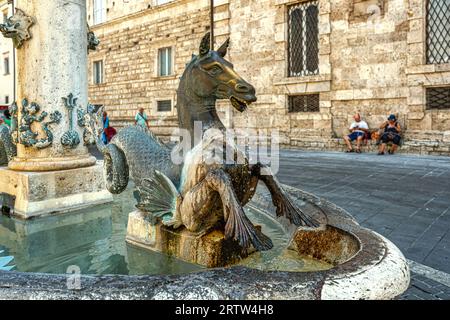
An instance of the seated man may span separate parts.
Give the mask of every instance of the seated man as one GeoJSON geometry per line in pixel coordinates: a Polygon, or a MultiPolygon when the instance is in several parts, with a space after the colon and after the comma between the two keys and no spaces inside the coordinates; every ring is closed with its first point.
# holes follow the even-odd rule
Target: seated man
{"type": "Polygon", "coordinates": [[[389,154],[394,154],[397,149],[401,139],[401,128],[394,114],[391,114],[388,118],[388,120],[383,123],[380,127],[383,131],[380,138],[381,142],[379,149],[378,155],[384,155],[387,143],[392,142],[392,147],[389,151],[389,154]]]}
{"type": "Polygon", "coordinates": [[[348,148],[346,152],[352,152],[354,151],[351,144],[352,141],[356,140],[356,151],[357,153],[361,153],[361,149],[360,147],[363,140],[366,134],[369,130],[369,128],[366,122],[362,120],[361,119],[361,115],[358,114],[354,115],[354,121],[349,128],[350,134],[346,136],[344,136],[344,139],[346,143],[348,148]]]}

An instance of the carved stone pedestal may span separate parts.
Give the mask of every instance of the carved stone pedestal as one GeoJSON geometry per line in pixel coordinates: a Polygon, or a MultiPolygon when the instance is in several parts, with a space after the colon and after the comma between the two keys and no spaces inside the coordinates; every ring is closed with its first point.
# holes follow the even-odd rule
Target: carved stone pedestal
{"type": "Polygon", "coordinates": [[[15,197],[14,210],[14,216],[25,219],[40,216],[66,212],[76,210],[95,205],[114,201],[112,195],[105,189],[102,166],[98,164],[93,166],[68,170],[51,171],[43,172],[31,172],[15,171],[4,167],[0,167],[0,193],[5,193],[15,197]]]}
{"type": "Polygon", "coordinates": [[[11,139],[17,146],[17,154],[8,163],[9,169],[4,168],[0,169],[0,192],[15,196],[14,215],[25,219],[37,216],[64,212],[112,201],[112,195],[106,190],[101,166],[96,164],[96,159],[90,155],[86,146],[86,125],[83,117],[88,108],[88,31],[86,15],[86,0],[15,0],[15,14],[0,26],[0,32],[9,38],[13,38],[17,51],[17,75],[16,80],[17,94],[16,101],[10,108],[12,117],[11,132],[11,139]]]}
{"type": "Polygon", "coordinates": [[[160,223],[153,225],[146,217],[145,213],[138,210],[133,212],[129,216],[126,241],[130,243],[147,249],[174,256],[185,261],[202,265],[209,268],[226,266],[235,263],[253,253],[255,249],[244,250],[234,241],[225,239],[222,231],[212,231],[206,234],[201,235],[197,235],[190,232],[183,227],[176,230],[164,226],[160,223]]]}

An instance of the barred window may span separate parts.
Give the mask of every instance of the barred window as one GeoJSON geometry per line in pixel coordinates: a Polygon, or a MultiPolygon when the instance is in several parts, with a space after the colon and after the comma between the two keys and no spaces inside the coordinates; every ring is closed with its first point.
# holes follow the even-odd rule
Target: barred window
{"type": "Polygon", "coordinates": [[[288,111],[291,113],[298,112],[318,112],[320,111],[320,107],[319,103],[320,101],[319,94],[308,94],[306,95],[297,95],[289,96],[289,107],[288,111]]]}
{"type": "Polygon", "coordinates": [[[293,77],[298,76],[305,76],[318,74],[319,59],[318,16],[318,1],[312,1],[308,2],[304,2],[294,5],[288,7],[289,17],[289,23],[288,27],[289,33],[289,40],[288,44],[289,48],[289,57],[288,61],[289,65],[289,76],[293,77]]]}
{"type": "Polygon", "coordinates": [[[170,112],[172,109],[172,104],[171,100],[160,100],[162,101],[157,101],[157,111],[160,112],[170,112]]]}
{"type": "Polygon", "coordinates": [[[427,88],[426,91],[426,109],[450,109],[450,87],[442,87],[438,88],[427,88]]]}
{"type": "Polygon", "coordinates": [[[450,61],[450,1],[446,0],[429,0],[427,3],[427,63],[432,64],[449,63],[450,61]]]}

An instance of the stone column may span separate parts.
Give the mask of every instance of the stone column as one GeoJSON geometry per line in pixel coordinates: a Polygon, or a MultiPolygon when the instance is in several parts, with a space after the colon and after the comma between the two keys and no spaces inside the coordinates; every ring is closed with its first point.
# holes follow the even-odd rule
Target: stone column
{"type": "Polygon", "coordinates": [[[25,19],[29,25],[21,42],[14,39],[17,50],[17,118],[18,130],[13,131],[13,137],[17,142],[17,156],[8,164],[9,170],[0,169],[0,191],[16,195],[15,210],[18,215],[27,218],[32,216],[75,209],[96,203],[111,201],[113,197],[105,190],[101,167],[89,153],[83,141],[83,132],[82,111],[86,111],[88,100],[88,51],[86,7],[86,0],[16,0],[16,19],[25,19]],[[8,182],[3,177],[9,178],[8,182]]]}
{"type": "MultiPolygon", "coordinates": [[[[69,169],[92,166],[96,163],[96,159],[89,155],[87,148],[83,145],[83,129],[77,123],[77,108],[86,109],[88,101],[87,93],[88,89],[87,66],[88,61],[87,52],[87,33],[86,6],[85,0],[16,0],[16,6],[34,20],[34,24],[30,27],[31,39],[24,42],[21,48],[17,50],[17,90],[18,122],[20,127],[22,119],[22,99],[27,99],[29,104],[36,103],[41,107],[37,115],[47,111],[48,115],[41,123],[50,121],[50,114],[56,111],[61,115],[61,122],[48,125],[48,129],[53,133],[53,142],[48,146],[43,148],[37,144],[27,146],[25,140],[18,144],[17,157],[9,163],[9,168],[13,170],[30,171],[43,171],[69,169]],[[67,98],[71,93],[76,101],[71,116],[63,98],[67,98]],[[62,138],[68,139],[69,144],[63,145],[62,138]]],[[[48,140],[47,134],[43,131],[40,123],[34,122],[31,126],[32,131],[40,133],[35,140],[43,139],[48,140]]]]}

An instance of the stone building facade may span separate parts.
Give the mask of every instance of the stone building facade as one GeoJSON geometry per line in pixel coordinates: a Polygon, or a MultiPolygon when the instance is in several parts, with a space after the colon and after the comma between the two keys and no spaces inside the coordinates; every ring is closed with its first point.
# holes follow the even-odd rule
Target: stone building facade
{"type": "MultiPolygon", "coordinates": [[[[255,86],[258,99],[247,112],[241,114],[232,109],[226,100],[218,103],[225,124],[239,128],[254,128],[258,130],[278,130],[283,145],[310,149],[343,149],[342,137],[346,132],[354,113],[359,112],[374,130],[392,113],[396,113],[404,129],[402,152],[450,155],[450,9],[448,1],[440,0],[215,0],[214,19],[215,23],[216,47],[229,37],[231,41],[228,58],[243,77],[255,86]]],[[[209,28],[209,0],[142,1],[88,0],[88,13],[89,23],[101,42],[97,52],[90,52],[90,99],[92,103],[105,105],[114,126],[120,127],[132,122],[138,107],[144,107],[150,116],[152,128],[157,134],[167,139],[177,126],[176,111],[176,90],[179,78],[192,54],[197,52],[200,39],[209,28]]]]}
{"type": "MultiPolygon", "coordinates": [[[[13,102],[14,98],[14,48],[11,40],[4,38],[0,33],[0,115],[5,110],[7,106],[13,102]]],[[[0,0],[0,24],[8,17],[12,15],[12,2],[7,0],[0,0]]]]}

